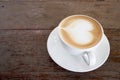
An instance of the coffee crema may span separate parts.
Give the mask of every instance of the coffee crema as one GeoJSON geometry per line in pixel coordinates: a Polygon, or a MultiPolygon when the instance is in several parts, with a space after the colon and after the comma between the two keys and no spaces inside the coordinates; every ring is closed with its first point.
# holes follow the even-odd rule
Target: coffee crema
{"type": "Polygon", "coordinates": [[[66,18],[60,22],[59,26],[60,30],[59,29],[60,33],[60,34],[63,40],[68,44],[74,47],[78,48],[87,49],[85,48],[90,48],[94,46],[101,40],[102,34],[102,30],[100,26],[101,26],[97,21],[90,17],[81,15],[77,15],[75,16],[71,16],[66,18]]]}

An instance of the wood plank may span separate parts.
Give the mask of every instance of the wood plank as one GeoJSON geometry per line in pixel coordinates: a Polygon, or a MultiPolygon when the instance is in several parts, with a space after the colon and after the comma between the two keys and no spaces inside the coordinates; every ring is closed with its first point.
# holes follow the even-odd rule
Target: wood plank
{"type": "MultiPolygon", "coordinates": [[[[25,2],[33,2],[38,1],[36,2],[43,1],[48,1],[49,3],[49,0],[0,0],[2,2],[8,2],[13,1],[17,1],[22,2],[20,1],[25,2]]],[[[77,0],[75,1],[88,2],[100,1],[109,2],[119,2],[119,0],[77,0]]],[[[50,2],[53,1],[53,2],[58,1],[74,1],[72,0],[50,0],[50,2]]]]}
{"type": "Polygon", "coordinates": [[[57,78],[59,80],[72,80],[76,79],[89,80],[107,80],[105,79],[114,80],[119,80],[120,78],[120,55],[120,33],[120,29],[105,29],[105,33],[106,33],[110,41],[111,45],[111,51],[110,56],[105,64],[101,67],[94,71],[87,73],[76,73],[65,70],[57,65],[58,64],[55,64],[49,56],[47,51],[46,44],[48,36],[51,31],[52,30],[0,30],[0,79],[3,80],[9,79],[16,80],[16,79],[18,80],[22,79],[29,80],[35,79],[36,80],[44,79],[43,80],[47,79],[54,80],[57,78]]]}
{"type": "Polygon", "coordinates": [[[112,1],[95,1],[91,2],[79,1],[68,0],[60,1],[62,0],[54,1],[55,0],[51,1],[41,0],[39,1],[5,1],[1,1],[0,4],[0,29],[42,29],[46,30],[49,29],[51,30],[57,26],[62,19],[68,16],[75,14],[83,14],[88,15],[95,18],[99,21],[100,21],[104,28],[114,28],[118,29],[120,24],[119,22],[120,20],[120,12],[119,7],[120,3],[119,0],[111,2],[112,1]]]}

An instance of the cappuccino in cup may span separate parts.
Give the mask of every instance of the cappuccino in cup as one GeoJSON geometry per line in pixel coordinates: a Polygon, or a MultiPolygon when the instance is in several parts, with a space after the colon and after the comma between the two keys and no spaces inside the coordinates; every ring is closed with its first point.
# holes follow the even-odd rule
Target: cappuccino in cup
{"type": "Polygon", "coordinates": [[[98,44],[102,37],[102,33],[103,33],[101,26],[98,21],[88,16],[82,15],[72,15],[74,16],[70,16],[62,20],[59,25],[59,31],[60,37],[63,41],[64,42],[68,45],[75,48],[82,49],[87,49],[93,47],[98,44]]]}

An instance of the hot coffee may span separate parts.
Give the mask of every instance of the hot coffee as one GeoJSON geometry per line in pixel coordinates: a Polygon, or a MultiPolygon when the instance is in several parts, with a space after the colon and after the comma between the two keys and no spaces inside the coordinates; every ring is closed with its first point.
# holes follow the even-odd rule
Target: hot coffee
{"type": "Polygon", "coordinates": [[[101,26],[96,20],[90,17],[82,15],[74,15],[76,16],[71,16],[66,18],[60,22],[59,27],[60,36],[63,40],[65,42],[69,45],[73,46],[73,47],[85,49],[90,48],[96,45],[101,40],[102,34],[102,30],[100,26],[101,26]]]}

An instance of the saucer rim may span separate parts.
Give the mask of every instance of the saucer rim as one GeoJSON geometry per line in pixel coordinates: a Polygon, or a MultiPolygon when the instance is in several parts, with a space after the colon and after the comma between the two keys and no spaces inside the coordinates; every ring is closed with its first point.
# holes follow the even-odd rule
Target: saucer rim
{"type": "Polygon", "coordinates": [[[55,27],[50,33],[47,40],[47,50],[50,57],[56,64],[66,70],[73,72],[80,72],[81,73],[93,71],[101,67],[107,60],[110,54],[110,43],[106,35],[104,33],[104,38],[106,38],[108,47],[108,54],[103,61],[104,62],[100,62],[102,63],[100,64],[94,68],[94,67],[91,69],[86,70],[82,71],[77,71],[69,69],[65,67],[60,64],[53,58],[51,53],[50,52],[48,45],[49,41],[50,36],[51,38],[52,33],[56,31],[58,27],[55,27]]]}

